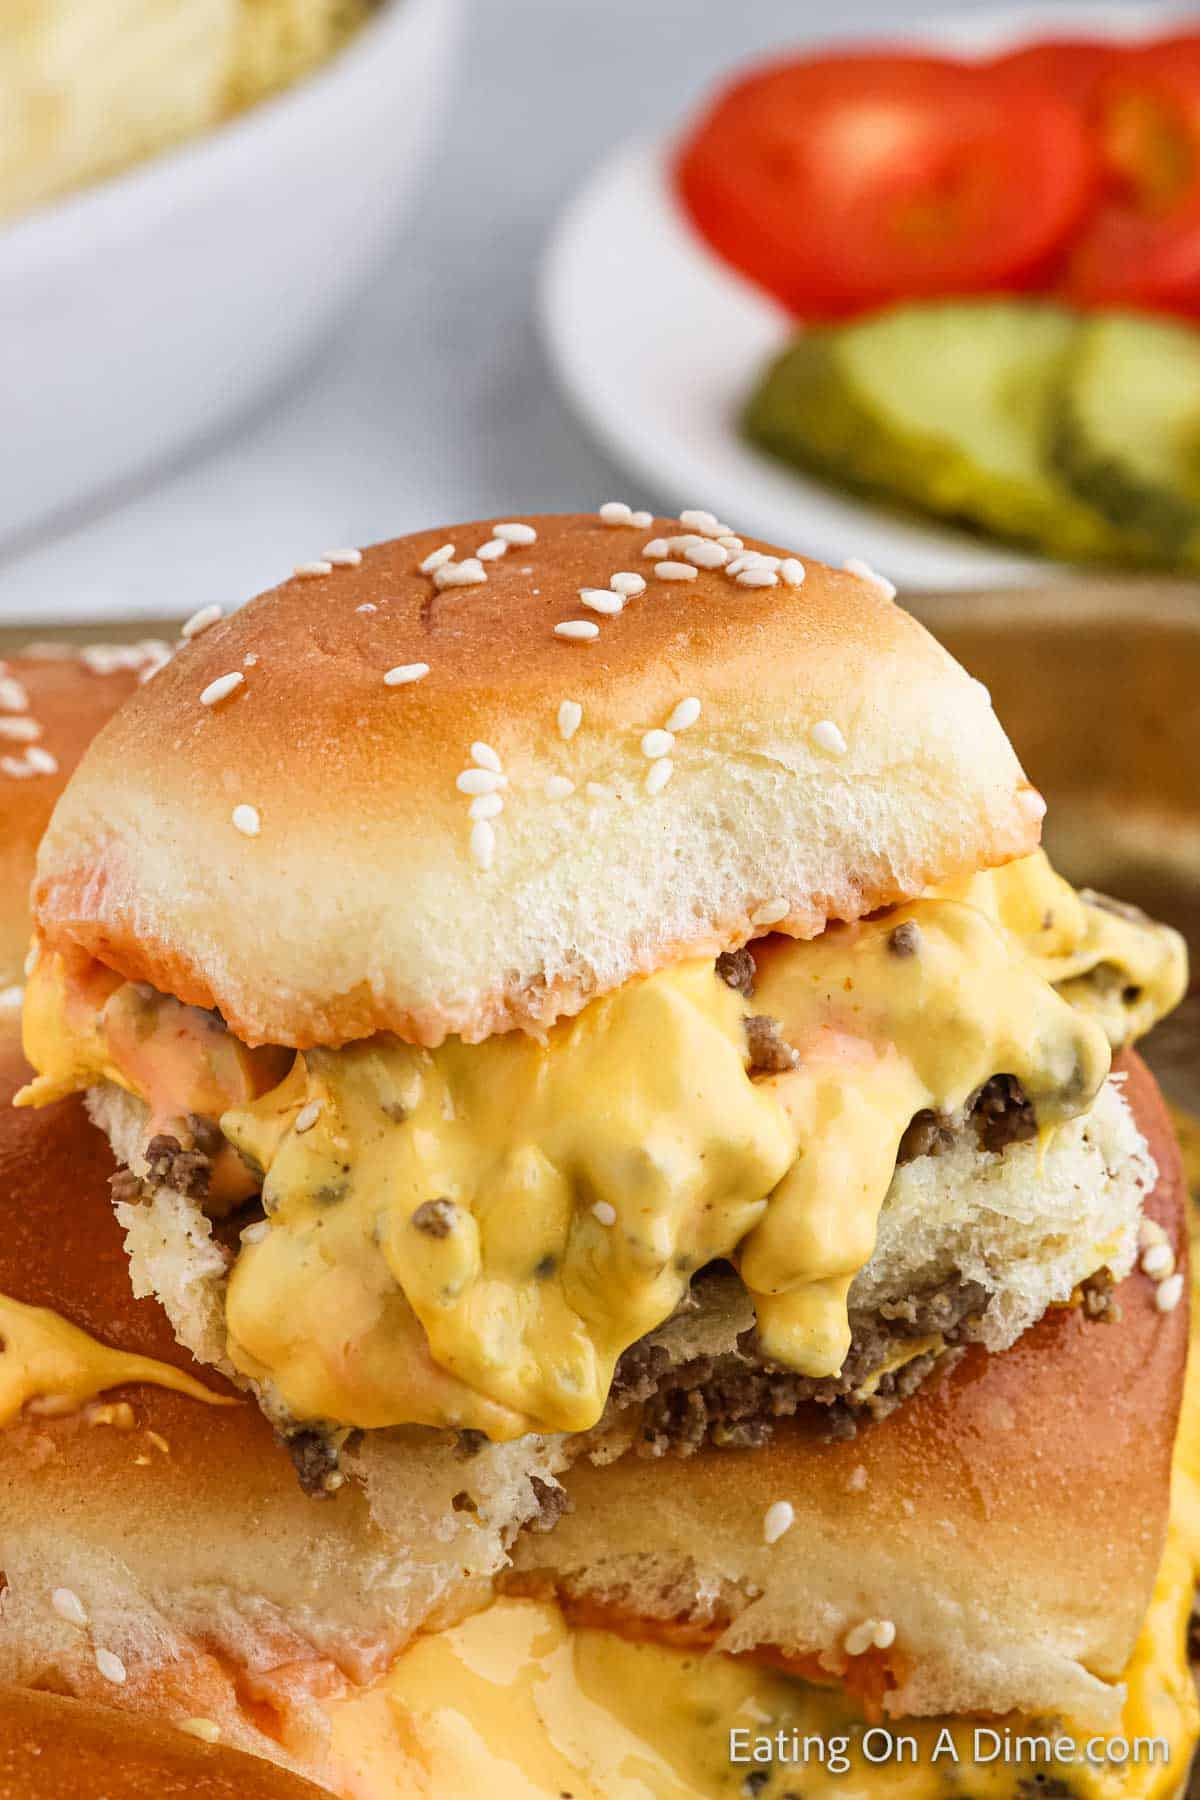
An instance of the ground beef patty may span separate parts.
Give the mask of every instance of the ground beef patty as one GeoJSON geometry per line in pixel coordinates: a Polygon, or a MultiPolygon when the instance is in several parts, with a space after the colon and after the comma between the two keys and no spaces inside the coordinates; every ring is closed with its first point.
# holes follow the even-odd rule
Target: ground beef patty
{"type": "Polygon", "coordinates": [[[883,1306],[873,1315],[851,1315],[852,1344],[840,1374],[816,1381],[761,1358],[753,1329],[742,1333],[734,1351],[715,1357],[703,1356],[672,1366],[664,1346],[645,1340],[631,1347],[618,1362],[610,1397],[608,1420],[613,1425],[630,1406],[642,1409],[635,1449],[641,1456],[691,1455],[703,1445],[734,1449],[754,1448],[770,1440],[776,1422],[811,1406],[831,1437],[854,1437],[860,1419],[885,1418],[938,1367],[948,1369],[977,1334],[989,1298],[980,1283],[953,1279],[934,1291],[883,1306]],[[877,1370],[911,1342],[938,1336],[945,1347],[927,1351],[870,1381],[877,1370]]]}

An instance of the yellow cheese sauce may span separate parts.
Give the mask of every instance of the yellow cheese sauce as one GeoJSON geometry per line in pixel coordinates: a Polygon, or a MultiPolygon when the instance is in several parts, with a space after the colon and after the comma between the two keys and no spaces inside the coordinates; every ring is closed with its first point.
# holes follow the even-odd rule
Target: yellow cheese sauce
{"type": "Polygon", "coordinates": [[[213,1392],[184,1372],[158,1360],[123,1352],[106,1346],[54,1312],[0,1295],[0,1429],[14,1423],[28,1404],[50,1415],[77,1410],[109,1389],[140,1382],[164,1388],[211,1405],[234,1405],[237,1401],[213,1392]]]}
{"type": "Polygon", "coordinates": [[[1038,855],[967,885],[959,896],[937,894],[802,943],[776,937],[755,945],[758,973],[749,1001],[719,980],[711,961],[688,961],[599,998],[539,1041],[520,1033],[422,1051],[390,1037],[296,1055],[284,1076],[277,1051],[245,1051],[208,1015],[42,954],[30,980],[24,1037],[39,1077],[21,1098],[35,1103],[99,1078],[115,1079],[145,1100],[156,1123],[219,1103],[224,1133],[262,1174],[267,1233],[240,1252],[226,1291],[230,1358],[293,1416],[367,1428],[406,1423],[481,1429],[498,1441],[532,1430],[586,1430],[601,1416],[617,1356],[671,1314],[697,1269],[719,1257],[735,1261],[752,1296],[767,1354],[810,1377],[835,1375],[850,1345],[845,1295],[871,1250],[903,1132],[919,1110],[955,1114],[994,1073],[1018,1077],[1045,1132],[1088,1108],[1110,1066],[1107,1032],[1052,984],[1080,982],[1089,955],[1123,972],[1118,993],[1166,1008],[1182,981],[1183,956],[1173,933],[1084,904],[1038,855]],[[770,1016],[799,1058],[796,1068],[753,1078],[745,1020],[770,1016]]]}

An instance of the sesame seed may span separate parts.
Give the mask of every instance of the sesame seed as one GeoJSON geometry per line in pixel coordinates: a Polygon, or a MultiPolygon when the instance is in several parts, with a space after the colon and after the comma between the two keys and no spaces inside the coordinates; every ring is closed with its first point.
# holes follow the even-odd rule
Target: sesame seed
{"type": "Polygon", "coordinates": [[[673,772],[673,763],[669,757],[664,757],[654,760],[646,774],[644,783],[645,791],[650,795],[656,795],[662,791],[671,779],[673,772]]]}
{"type": "Polygon", "coordinates": [[[742,551],[744,547],[744,540],[735,534],[731,533],[720,536],[717,540],[723,547],[732,554],[742,551]]]}
{"type": "Polygon", "coordinates": [[[508,545],[502,538],[492,538],[477,548],[476,557],[483,562],[500,559],[507,553],[508,545]]]}
{"type": "Polygon", "coordinates": [[[802,586],[806,578],[806,569],[799,559],[791,557],[783,559],[780,563],[778,572],[786,585],[795,589],[802,586]]]}
{"type": "Polygon", "coordinates": [[[488,820],[479,820],[472,826],[469,842],[470,852],[477,863],[484,869],[490,868],[494,856],[496,839],[494,827],[488,820]]]}
{"type": "Polygon", "coordinates": [[[243,659],[243,667],[253,667],[257,666],[259,659],[257,653],[253,652],[248,652],[243,659]]]}
{"type": "Polygon", "coordinates": [[[198,636],[222,618],[223,610],[220,605],[211,604],[199,609],[190,616],[181,628],[181,636],[186,640],[190,640],[198,636]]]}
{"type": "Polygon", "coordinates": [[[844,571],[856,576],[870,585],[889,601],[895,598],[897,591],[895,584],[875,571],[862,559],[853,557],[846,560],[843,564],[844,571]]]}
{"type": "Polygon", "coordinates": [[[1147,1274],[1157,1279],[1169,1276],[1175,1272],[1175,1255],[1169,1243],[1157,1243],[1144,1250],[1141,1260],[1141,1268],[1147,1274]]]}
{"type": "Polygon", "coordinates": [[[240,671],[233,671],[213,680],[200,694],[200,703],[206,707],[214,706],[232,694],[246,679],[240,671]]]}
{"type": "Polygon", "coordinates": [[[890,1648],[894,1644],[896,1637],[896,1627],[894,1622],[888,1618],[876,1621],[872,1637],[872,1642],[875,1647],[882,1650],[890,1648]]]}
{"type": "Polygon", "coordinates": [[[778,576],[773,570],[760,566],[753,566],[742,570],[735,578],[738,585],[750,589],[767,589],[778,585],[778,576]]]}
{"type": "Polygon", "coordinates": [[[845,755],[848,747],[846,739],[838,726],[832,720],[819,720],[811,727],[809,735],[814,745],[823,752],[835,756],[845,755]]]}
{"type": "Polygon", "coordinates": [[[294,1122],[294,1129],[296,1133],[303,1134],[309,1131],[316,1123],[322,1111],[322,1103],[318,1101],[310,1101],[303,1106],[298,1113],[294,1122]]]}
{"type": "Polygon", "coordinates": [[[635,572],[617,572],[611,576],[609,585],[612,590],[628,599],[637,597],[644,593],[647,585],[643,576],[635,572]]]}
{"type": "Polygon", "coordinates": [[[269,1222],[265,1219],[256,1222],[244,1228],[240,1234],[240,1242],[244,1245],[255,1245],[265,1240],[270,1230],[269,1222]]]}
{"type": "Polygon", "coordinates": [[[557,715],[557,723],[560,736],[564,741],[569,741],[574,736],[582,721],[583,711],[582,706],[575,700],[565,700],[560,703],[557,715]]]}
{"type": "Polygon", "coordinates": [[[854,1467],[847,1479],[847,1488],[853,1492],[862,1492],[868,1485],[868,1473],[865,1465],[859,1464],[854,1467]]]}
{"type": "Polygon", "coordinates": [[[660,561],[655,566],[654,574],[661,580],[678,582],[695,580],[697,573],[696,569],[692,564],[673,561],[660,561]]]}
{"type": "Polygon", "coordinates": [[[503,522],[493,526],[493,536],[511,545],[528,546],[537,541],[537,533],[534,528],[522,522],[503,522]]]}
{"type": "Polygon", "coordinates": [[[25,752],[26,761],[35,772],[48,775],[52,775],[58,772],[59,764],[54,755],[40,745],[30,743],[25,752]]]}
{"type": "Polygon", "coordinates": [[[487,743],[480,741],[474,741],[470,748],[470,754],[474,763],[480,767],[498,773],[502,773],[502,762],[497,752],[487,743]]]}
{"type": "Polygon", "coordinates": [[[429,554],[419,565],[419,572],[428,575],[432,575],[439,569],[452,561],[455,554],[455,547],[453,543],[446,543],[429,554]]]}
{"type": "Polygon", "coordinates": [[[789,902],[784,898],[778,897],[764,904],[751,915],[751,924],[757,927],[773,925],[783,919],[790,910],[789,902]]]}
{"type": "Polygon", "coordinates": [[[856,1657],[863,1654],[872,1647],[877,1621],[869,1619],[854,1627],[846,1633],[843,1644],[847,1656],[856,1657]]]}
{"type": "Polygon", "coordinates": [[[0,738],[27,743],[40,738],[42,727],[31,717],[17,715],[6,717],[0,717],[0,738]]]}
{"type": "Polygon", "coordinates": [[[579,590],[579,598],[584,606],[604,615],[616,615],[622,611],[624,604],[624,597],[619,593],[604,589],[584,588],[579,590]]]}
{"type": "Polygon", "coordinates": [[[1138,1239],[1139,1248],[1144,1249],[1157,1244],[1162,1244],[1168,1241],[1166,1233],[1161,1225],[1154,1219],[1144,1215],[1139,1224],[1138,1239]]]}
{"type": "Polygon", "coordinates": [[[1183,1275],[1177,1272],[1167,1277],[1158,1284],[1155,1291],[1155,1303],[1158,1311],[1165,1314],[1174,1310],[1179,1303],[1183,1292],[1183,1275]]]}
{"type": "Polygon", "coordinates": [[[363,614],[373,614],[377,612],[379,608],[373,603],[367,602],[361,604],[355,608],[356,613],[363,614]]]}
{"type": "Polygon", "coordinates": [[[497,817],[504,811],[504,801],[502,795],[498,792],[479,794],[471,800],[468,810],[468,815],[472,820],[487,819],[497,817]]]}
{"type": "Polygon", "coordinates": [[[473,767],[461,771],[456,779],[456,786],[459,792],[472,796],[488,794],[507,787],[507,777],[500,772],[485,768],[473,767]]]}
{"type": "Polygon", "coordinates": [[[665,728],[668,733],[677,733],[689,728],[699,719],[702,710],[700,699],[693,697],[689,697],[680,701],[667,719],[665,728]]]}
{"type": "Polygon", "coordinates": [[[660,537],[649,540],[642,550],[643,557],[653,559],[659,559],[666,556],[669,548],[667,539],[660,537]]]}
{"type": "Polygon", "coordinates": [[[32,777],[36,772],[32,766],[23,757],[9,756],[2,756],[0,760],[0,772],[14,779],[23,779],[32,777]]]}
{"type": "Polygon", "coordinates": [[[599,509],[599,517],[602,523],[608,526],[627,526],[633,524],[633,515],[632,510],[626,503],[613,501],[603,504],[599,509]]]}
{"type": "Polygon", "coordinates": [[[78,1595],[72,1589],[60,1587],[53,1590],[51,1597],[51,1604],[56,1614],[67,1622],[81,1629],[86,1628],[89,1622],[88,1615],[78,1595]]]}
{"type": "Polygon", "coordinates": [[[337,567],[356,567],[360,565],[363,559],[361,550],[353,547],[346,547],[325,551],[325,560],[337,567]]]}
{"type": "Polygon", "coordinates": [[[793,1505],[786,1501],[776,1501],[767,1508],[763,1522],[763,1536],[766,1543],[771,1545],[778,1541],[793,1525],[795,1517],[793,1505]]]}
{"type": "Polygon", "coordinates": [[[555,775],[546,780],[544,791],[547,798],[553,800],[569,797],[575,790],[575,784],[565,776],[555,775]]]}
{"type": "Polygon", "coordinates": [[[177,1728],[182,1732],[209,1744],[216,1744],[221,1739],[221,1728],[215,1721],[201,1716],[184,1720],[177,1728]]]}
{"type": "Polygon", "coordinates": [[[435,587],[441,590],[448,588],[485,584],[487,578],[486,571],[478,558],[472,557],[457,563],[447,562],[434,571],[433,578],[435,587]]]}
{"type": "Polygon", "coordinates": [[[706,536],[718,536],[724,528],[712,513],[703,509],[689,509],[680,513],[680,523],[706,536]]]}
{"type": "Polygon", "coordinates": [[[617,1217],[616,1209],[610,1202],[600,1200],[594,1203],[591,1209],[592,1214],[600,1224],[606,1227],[610,1227],[615,1224],[617,1217]]]}
{"type": "Polygon", "coordinates": [[[116,1685],[123,1685],[127,1678],[126,1668],[120,1657],[110,1650],[100,1647],[95,1650],[95,1662],[98,1672],[108,1681],[116,1685]]]}
{"type": "Polygon", "coordinates": [[[666,540],[669,553],[682,555],[687,549],[705,542],[702,537],[695,533],[687,533],[671,536],[666,540]]]}
{"type": "Polygon", "coordinates": [[[398,665],[388,670],[383,677],[384,684],[390,687],[407,685],[425,678],[430,673],[430,666],[422,662],[398,665]]]}
{"type": "Polygon", "coordinates": [[[735,576],[750,568],[760,568],[777,572],[780,565],[781,559],[760,551],[744,550],[727,564],[726,573],[735,576]]]}
{"type": "Polygon", "coordinates": [[[0,677],[0,711],[11,712],[24,712],[29,704],[26,688],[15,678],[10,676],[0,677]]]}
{"type": "Polygon", "coordinates": [[[332,564],[326,559],[316,559],[296,565],[293,571],[294,576],[300,578],[308,578],[325,576],[332,573],[332,564]]]}
{"type": "Polygon", "coordinates": [[[234,807],[231,817],[233,825],[239,832],[248,837],[255,837],[260,834],[261,820],[258,810],[252,804],[240,803],[234,807]]]}
{"type": "Polygon", "coordinates": [[[585,620],[570,620],[557,623],[554,627],[554,634],[565,639],[580,641],[592,640],[599,636],[599,626],[593,622],[585,620]]]}
{"type": "Polygon", "coordinates": [[[718,544],[707,540],[703,540],[689,546],[684,552],[685,559],[690,563],[700,568],[715,569],[723,567],[728,560],[728,552],[718,544]]]}
{"type": "Polygon", "coordinates": [[[643,755],[649,759],[654,760],[668,755],[674,747],[674,735],[667,729],[653,729],[646,732],[641,739],[641,748],[643,755]]]}
{"type": "Polygon", "coordinates": [[[643,510],[636,510],[631,515],[630,524],[639,529],[647,529],[654,523],[654,517],[651,512],[643,510]]]}

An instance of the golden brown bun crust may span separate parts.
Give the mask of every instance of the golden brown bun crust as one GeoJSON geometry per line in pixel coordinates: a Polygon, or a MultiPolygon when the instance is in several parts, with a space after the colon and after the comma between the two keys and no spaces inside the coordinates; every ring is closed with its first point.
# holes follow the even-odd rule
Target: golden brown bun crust
{"type": "Polygon", "coordinates": [[[0,1800],[62,1800],[103,1795],[104,1800],[317,1800],[326,1791],[265,1761],[217,1744],[211,1746],[175,1729],[97,1705],[49,1693],[4,1688],[0,1690],[0,1800]]]}
{"type": "MultiPolygon", "coordinates": [[[[576,1506],[547,1537],[522,1539],[516,1561],[524,1576],[547,1575],[569,1596],[654,1631],[670,1618],[706,1618],[695,1597],[701,1583],[724,1593],[728,1648],[778,1647],[802,1655],[838,1650],[847,1629],[869,1616],[897,1623],[891,1704],[898,1711],[1041,1711],[1067,1700],[1100,1718],[1106,1699],[1095,1680],[1118,1680],[1146,1610],[1163,1543],[1173,1448],[1187,1347],[1187,1305],[1160,1314],[1152,1281],[1139,1271],[1119,1287],[1120,1321],[1089,1323],[1078,1308],[1049,1313],[1004,1354],[972,1348],[956,1369],[849,1442],[823,1442],[798,1424],[779,1425],[773,1445],[749,1452],[705,1451],[680,1464],[625,1458],[608,1469],[579,1464],[563,1481],[576,1506]],[[779,1499],[793,1504],[796,1524],[772,1547],[763,1543],[763,1514],[779,1499]]],[[[1161,1096],[1143,1062],[1126,1053],[1126,1095],[1161,1172],[1146,1210],[1163,1225],[1186,1272],[1186,1193],[1176,1144],[1161,1096]]]]}
{"type": "Polygon", "coordinates": [[[287,582],[187,644],[94,744],[58,809],[40,859],[35,913],[48,940],[81,944],[126,974],[221,1012],[243,1040],[333,1044],[387,1030],[431,1045],[453,1031],[472,1041],[515,1024],[537,1029],[641,971],[746,941],[764,911],[798,937],[1036,846],[1042,814],[981,688],[871,582],[809,562],[802,587],[746,588],[718,569],[685,582],[657,579],[643,546],[680,526],[608,529],[594,515],[534,518],[538,542],[488,564],[487,584],[439,590],[417,565],[446,541],[466,557],[491,536],[493,521],[442,528],[367,549],[360,566],[287,582]],[[455,786],[478,740],[497,752],[507,779],[490,868],[471,854],[469,800],[455,786]],[[556,637],[556,621],[591,618],[578,596],[624,570],[645,576],[649,586],[587,644],[556,637]],[[642,739],[689,696],[702,701],[700,718],[677,734],[669,784],[650,794],[642,739]],[[219,705],[201,706],[200,693],[226,673],[245,678],[219,705]],[[556,721],[563,700],[580,702],[584,722],[567,743],[556,721]],[[405,686],[385,686],[385,671],[424,662],[430,674],[405,686]],[[260,835],[242,836],[231,820],[238,805],[257,809],[260,835]],[[572,781],[570,795],[547,797],[547,780],[572,781]]]}
{"type": "Polygon", "coordinates": [[[4,735],[5,722],[30,720],[41,730],[34,743],[54,757],[58,771],[17,775],[0,766],[0,891],[5,897],[0,910],[0,990],[20,983],[31,932],[28,903],[37,848],[59,796],[89,742],[138,683],[136,673],[128,668],[102,672],[90,668],[78,655],[23,655],[7,658],[0,674],[17,688],[4,691],[14,701],[25,695],[25,707],[0,710],[0,760],[25,768],[27,741],[4,735]]]}
{"type": "MultiPolygon", "coordinates": [[[[385,1529],[360,1485],[350,1481],[330,1500],[306,1498],[287,1453],[253,1402],[217,1409],[146,1384],[109,1390],[103,1401],[130,1403],[128,1429],[88,1410],[64,1417],[26,1416],[0,1434],[0,1563],[8,1582],[0,1612],[0,1684],[35,1685],[178,1723],[198,1715],[218,1722],[224,1741],[327,1779],[320,1697],[380,1674],[423,1615],[463,1604],[462,1573],[484,1531],[463,1525],[464,1543],[445,1531],[465,1468],[450,1446],[408,1452],[416,1494],[396,1493],[397,1529],[385,1529]],[[50,1596],[61,1585],[79,1594],[91,1623],[85,1633],[56,1616],[50,1596]],[[96,1670],[96,1645],[121,1655],[129,1679],[116,1688],[96,1670]]],[[[107,1345],[185,1369],[210,1390],[232,1391],[177,1344],[159,1304],[132,1296],[122,1234],[110,1207],[111,1152],[77,1097],[34,1113],[7,1104],[27,1072],[14,1034],[0,1032],[0,1295],[54,1310],[107,1345]]]]}

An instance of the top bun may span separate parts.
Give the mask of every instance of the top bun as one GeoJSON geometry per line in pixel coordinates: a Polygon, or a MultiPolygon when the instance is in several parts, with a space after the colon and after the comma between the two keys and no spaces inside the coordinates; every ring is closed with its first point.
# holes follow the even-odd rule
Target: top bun
{"type": "MultiPolygon", "coordinates": [[[[453,1032],[472,1042],[515,1025],[537,1031],[642,971],[738,945],[769,926],[801,938],[1036,847],[1042,812],[983,690],[873,579],[809,563],[801,586],[794,563],[770,585],[748,585],[720,567],[672,580],[646,544],[686,530],[670,519],[642,528],[579,515],[516,520],[508,550],[465,569],[422,573],[421,564],[444,544],[463,560],[506,528],[491,521],[441,528],[367,549],[359,561],[298,575],[193,639],[99,735],[59,803],[39,857],[34,916],[50,944],[78,944],[123,973],[220,1013],[244,1041],[334,1045],[382,1030],[431,1046],[453,1032]],[[589,610],[579,590],[605,590],[620,571],[646,579],[618,617],[589,610]],[[499,777],[503,812],[473,823],[456,777],[473,767],[478,788],[499,777]],[[686,700],[664,785],[654,739],[686,700]],[[600,628],[590,641],[554,633],[571,619],[600,628]],[[211,682],[240,677],[226,697],[201,703],[211,682]]],[[[686,544],[664,560],[691,570],[686,544]]]]}

